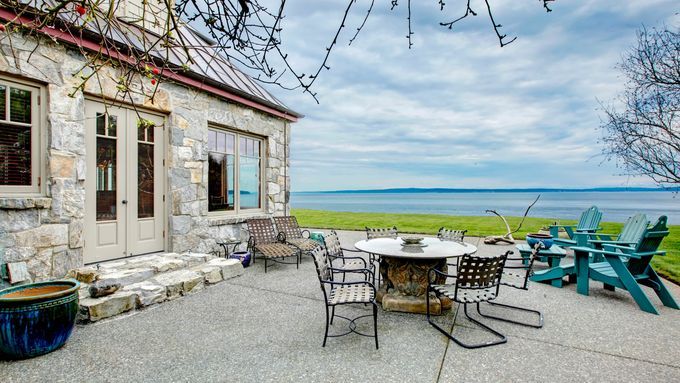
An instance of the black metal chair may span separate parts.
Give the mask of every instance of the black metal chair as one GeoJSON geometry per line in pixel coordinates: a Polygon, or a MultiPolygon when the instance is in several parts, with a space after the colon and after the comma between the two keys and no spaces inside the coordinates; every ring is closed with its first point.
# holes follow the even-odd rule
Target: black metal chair
{"type": "MultiPolygon", "coordinates": [[[[450,241],[462,243],[464,242],[464,238],[467,230],[459,230],[449,229],[441,226],[437,234],[437,238],[443,241],[450,241]]],[[[457,267],[457,260],[454,258],[454,262],[448,263],[448,266],[453,266],[457,267]]]]}
{"type": "MultiPolygon", "coordinates": [[[[394,226],[390,228],[375,228],[365,227],[366,230],[367,240],[375,239],[380,238],[392,238],[396,239],[399,235],[397,227],[394,226]]],[[[387,270],[387,266],[380,263],[382,263],[379,255],[369,253],[369,262],[373,265],[376,263],[378,263],[382,275],[382,270],[387,270]]],[[[377,282],[379,287],[381,279],[381,275],[378,276],[377,282]]]]}
{"type": "MultiPolygon", "coordinates": [[[[322,346],[324,348],[328,337],[338,337],[354,333],[363,336],[375,338],[375,344],[377,350],[379,347],[377,329],[377,315],[376,290],[373,284],[367,280],[363,281],[349,282],[340,282],[334,280],[334,274],[340,273],[344,273],[345,271],[331,267],[330,259],[327,252],[321,245],[311,251],[312,256],[314,260],[321,289],[324,295],[324,300],[326,311],[326,322],[324,338],[322,346]],[[353,318],[349,318],[335,314],[335,310],[336,306],[348,304],[369,304],[373,305],[373,317],[374,333],[373,335],[360,332],[356,330],[356,321],[361,318],[370,317],[371,315],[363,315],[353,318]],[[333,324],[333,318],[338,317],[348,321],[348,331],[339,334],[329,335],[329,326],[333,324]],[[329,307],[331,310],[329,314],[329,307]]],[[[368,279],[372,273],[368,269],[364,269],[368,279]]]]}
{"type": "MultiPolygon", "coordinates": [[[[332,230],[331,229],[330,234],[323,236],[324,245],[327,251],[331,265],[335,268],[343,271],[343,281],[345,281],[345,277],[347,273],[365,273],[364,270],[369,269],[375,276],[375,265],[371,263],[367,263],[365,259],[359,256],[346,256],[345,252],[361,253],[361,251],[342,248],[336,231],[332,230]],[[335,260],[340,260],[341,264],[332,265],[335,260]]],[[[375,283],[375,278],[373,278],[373,283],[375,283]]]]}
{"type": "MultiPolygon", "coordinates": [[[[500,284],[506,286],[522,290],[528,290],[528,283],[529,279],[532,274],[534,260],[538,255],[539,246],[543,244],[539,242],[532,250],[531,256],[526,265],[524,263],[524,257],[508,257],[507,261],[519,262],[510,264],[506,262],[501,279],[500,284]]],[[[483,317],[535,328],[542,328],[544,324],[544,320],[543,315],[540,311],[516,306],[489,301],[489,305],[497,306],[534,314],[538,317],[537,323],[528,323],[483,313],[478,310],[479,314],[483,317]]],[[[511,251],[509,254],[513,254],[511,251]]]]}
{"type": "Polygon", "coordinates": [[[481,348],[506,343],[507,339],[503,334],[476,320],[469,316],[467,309],[469,303],[475,303],[479,312],[479,303],[491,301],[497,297],[504,265],[509,252],[493,257],[477,257],[466,254],[459,260],[457,275],[450,275],[435,269],[430,269],[428,273],[428,288],[426,296],[426,316],[429,323],[443,334],[461,346],[467,348],[481,348]],[[499,338],[499,340],[476,344],[464,343],[432,321],[430,314],[430,292],[445,296],[462,305],[466,316],[470,321],[499,338]],[[446,284],[446,278],[455,278],[455,284],[446,284]],[[443,281],[443,284],[438,284],[437,281],[443,281]]]}

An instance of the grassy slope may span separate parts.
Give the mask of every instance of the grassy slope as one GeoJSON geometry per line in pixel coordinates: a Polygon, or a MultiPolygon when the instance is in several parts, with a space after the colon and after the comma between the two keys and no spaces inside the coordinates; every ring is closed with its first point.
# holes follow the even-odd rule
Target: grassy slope
{"type": "MultiPolygon", "coordinates": [[[[364,230],[365,226],[374,227],[380,227],[397,226],[401,232],[435,234],[441,226],[457,229],[468,229],[468,236],[476,236],[499,235],[504,231],[503,225],[499,218],[492,216],[473,217],[426,214],[400,214],[336,212],[301,209],[293,209],[291,214],[297,216],[300,226],[319,228],[329,228],[349,230],[364,230]]],[[[680,284],[680,225],[671,225],[669,236],[663,241],[662,248],[669,253],[664,257],[655,257],[653,264],[657,271],[675,282],[680,284]]],[[[522,240],[527,232],[533,232],[555,221],[556,219],[527,217],[522,228],[514,237],[522,240]]],[[[621,230],[622,224],[606,222],[601,224],[604,233],[616,233],[621,230]]],[[[514,229],[522,217],[507,217],[510,226],[514,229]]],[[[560,224],[575,224],[574,220],[560,220],[560,224]]]]}

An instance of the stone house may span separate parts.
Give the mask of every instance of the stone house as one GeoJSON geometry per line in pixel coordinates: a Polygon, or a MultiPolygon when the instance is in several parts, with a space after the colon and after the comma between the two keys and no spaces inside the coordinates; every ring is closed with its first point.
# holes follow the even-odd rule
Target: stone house
{"type": "MultiPolygon", "coordinates": [[[[63,277],[70,269],[101,261],[157,252],[209,252],[217,250],[216,241],[229,238],[247,239],[241,229],[245,218],[287,214],[290,185],[289,174],[290,125],[301,117],[222,57],[200,58],[186,70],[161,79],[153,99],[140,92],[133,92],[125,103],[116,98],[116,68],[104,68],[102,73],[111,72],[101,81],[91,81],[71,96],[80,79],[73,74],[85,63],[82,49],[97,49],[97,40],[71,41],[56,29],[42,31],[47,38],[8,30],[0,38],[0,238],[0,287],[7,284],[7,269],[27,270],[32,281],[63,277]]],[[[207,39],[186,25],[180,30],[184,38],[206,44],[207,39]]],[[[0,21],[22,22],[10,9],[0,9],[0,21]]],[[[139,76],[140,87],[147,86],[147,78],[139,76]]]]}

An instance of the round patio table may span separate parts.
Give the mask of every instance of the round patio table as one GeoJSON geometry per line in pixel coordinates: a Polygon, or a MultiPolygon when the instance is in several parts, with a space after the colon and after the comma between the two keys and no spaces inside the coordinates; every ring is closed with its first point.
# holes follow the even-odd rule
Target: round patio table
{"type": "MultiPolygon", "coordinates": [[[[467,243],[448,241],[427,237],[422,241],[422,245],[404,245],[401,238],[380,238],[360,241],[354,244],[358,250],[380,256],[380,271],[383,281],[376,298],[385,310],[426,314],[426,296],[428,281],[428,272],[432,267],[444,272],[448,272],[447,258],[460,257],[466,254],[474,254],[477,250],[476,246],[467,243]]],[[[452,304],[451,299],[430,296],[430,314],[440,315],[443,311],[451,308],[452,304]]],[[[439,276],[437,282],[443,284],[445,278],[439,276]]]]}

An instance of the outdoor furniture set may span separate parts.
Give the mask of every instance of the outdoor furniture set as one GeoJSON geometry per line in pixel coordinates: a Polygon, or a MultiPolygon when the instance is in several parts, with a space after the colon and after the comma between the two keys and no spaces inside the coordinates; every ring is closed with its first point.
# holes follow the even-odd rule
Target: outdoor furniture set
{"type": "Polygon", "coordinates": [[[354,250],[342,248],[335,230],[323,236],[323,245],[304,236],[294,217],[275,217],[278,235],[270,219],[247,220],[250,233],[249,248],[264,257],[266,270],[268,261],[295,257],[298,266],[303,252],[313,256],[326,308],[326,324],[323,347],[328,338],[354,333],[374,338],[378,349],[377,320],[377,305],[381,304],[385,310],[426,314],[427,322],[458,344],[467,348],[479,348],[505,343],[506,336],[468,315],[468,304],[475,304],[479,316],[540,329],[545,321],[540,311],[495,302],[501,285],[527,291],[529,279],[562,287],[564,276],[576,282],[579,294],[588,295],[589,279],[603,282],[605,289],[621,288],[628,291],[643,311],[659,314],[640,286],[648,286],[655,291],[665,306],[678,309],[678,305],[649,263],[655,255],[665,255],[658,249],[664,237],[668,235],[667,218],[663,215],[651,228],[645,214],[638,214],[630,218],[618,235],[599,233],[602,214],[594,205],[583,213],[576,226],[550,226],[551,237],[547,247],[540,241],[533,247],[522,244],[516,246],[520,257],[512,257],[512,251],[493,257],[473,256],[478,248],[464,242],[465,231],[441,228],[436,238],[419,238],[414,241],[400,237],[397,228],[366,228],[367,239],[357,242],[354,250]],[[470,321],[495,336],[496,340],[475,344],[464,343],[434,322],[431,316],[451,308],[453,301],[461,304],[465,314],[470,321]],[[357,320],[371,315],[349,318],[335,314],[335,306],[350,304],[373,305],[373,335],[357,331],[357,320]],[[520,321],[486,313],[480,307],[481,303],[532,314],[536,320],[520,321]],[[348,330],[340,334],[329,335],[329,327],[337,317],[348,321],[348,330]],[[568,247],[574,252],[575,263],[561,264],[568,247]],[[549,262],[549,269],[533,273],[535,261],[549,262]],[[368,262],[363,257],[346,255],[359,252],[368,253],[368,262]],[[568,238],[558,238],[560,227],[566,231],[568,238]],[[347,275],[360,275],[359,280],[347,281],[347,275]],[[379,266],[380,277],[376,277],[376,262],[379,266]],[[449,267],[453,267],[456,273],[449,273],[449,267]],[[457,262],[447,263],[448,258],[457,262]]]}
{"type": "Polygon", "coordinates": [[[288,216],[286,217],[275,217],[273,221],[269,218],[248,219],[246,222],[249,235],[248,248],[253,255],[253,262],[257,254],[264,259],[266,274],[268,266],[268,261],[291,264],[294,263],[286,260],[294,257],[296,266],[298,268],[303,253],[310,253],[319,243],[303,236],[306,231],[309,236],[309,232],[305,230],[301,230],[295,217],[288,216]]]}
{"type": "MultiPolygon", "coordinates": [[[[637,214],[629,218],[618,235],[599,233],[602,213],[594,206],[582,213],[578,226],[564,226],[569,238],[559,238],[558,233],[560,226],[554,225],[550,227],[554,243],[549,249],[540,249],[536,258],[540,260],[547,258],[550,268],[546,270],[535,272],[530,280],[549,283],[557,287],[562,287],[564,276],[568,277],[570,282],[576,282],[578,294],[589,295],[589,280],[602,282],[605,289],[613,291],[617,287],[628,291],[642,311],[659,314],[640,286],[651,287],[665,306],[676,309],[680,308],[675,300],[650,264],[655,255],[663,256],[666,252],[658,250],[663,238],[669,234],[666,216],[661,216],[652,227],[645,214],[637,214]],[[574,263],[561,264],[560,260],[566,256],[566,249],[571,249],[574,254],[574,263]]],[[[516,245],[523,257],[528,256],[529,248],[525,245],[516,245]]]]}

